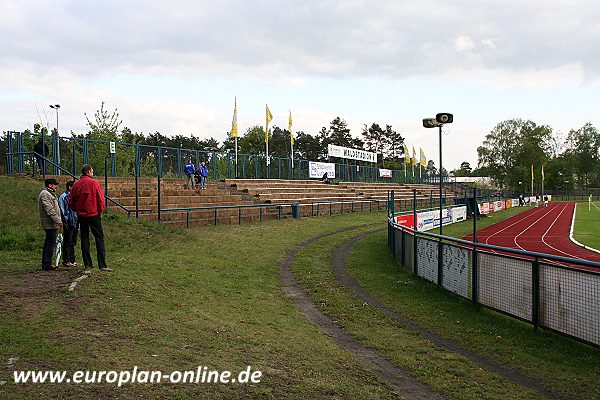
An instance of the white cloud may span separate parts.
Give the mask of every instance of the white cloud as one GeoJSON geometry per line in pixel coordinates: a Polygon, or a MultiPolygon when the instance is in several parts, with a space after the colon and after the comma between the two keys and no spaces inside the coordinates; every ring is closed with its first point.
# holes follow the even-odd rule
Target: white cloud
{"type": "Polygon", "coordinates": [[[462,35],[457,37],[454,41],[454,47],[456,51],[461,52],[469,51],[474,49],[475,45],[473,41],[470,37],[462,35]]]}

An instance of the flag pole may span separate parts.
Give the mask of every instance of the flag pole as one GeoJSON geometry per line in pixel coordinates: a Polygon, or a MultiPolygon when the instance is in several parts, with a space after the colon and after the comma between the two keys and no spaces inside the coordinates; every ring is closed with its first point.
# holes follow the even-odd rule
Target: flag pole
{"type": "Polygon", "coordinates": [[[237,179],[239,177],[238,170],[238,139],[236,135],[235,140],[235,175],[237,179]]]}
{"type": "Polygon", "coordinates": [[[294,157],[294,140],[293,133],[292,124],[291,109],[289,112],[288,126],[290,135],[291,155],[291,176],[293,180],[294,174],[293,176],[294,163],[293,165],[294,157]]]}
{"type": "Polygon", "coordinates": [[[532,163],[531,170],[532,174],[531,179],[531,196],[535,195],[534,194],[534,166],[532,163]]]}

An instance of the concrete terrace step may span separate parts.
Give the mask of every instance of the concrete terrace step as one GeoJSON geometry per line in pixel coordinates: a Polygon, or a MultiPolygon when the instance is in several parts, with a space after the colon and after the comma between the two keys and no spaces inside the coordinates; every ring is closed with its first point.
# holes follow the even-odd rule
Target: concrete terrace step
{"type": "Polygon", "coordinates": [[[355,201],[366,200],[361,197],[352,196],[354,197],[307,197],[285,198],[281,198],[269,199],[265,201],[268,203],[274,203],[272,204],[281,203],[305,203],[328,202],[341,202],[343,201],[349,203],[353,200],[355,201]]]}
{"type": "Polygon", "coordinates": [[[296,180],[274,179],[225,179],[225,182],[228,186],[233,185],[243,185],[248,184],[253,185],[262,185],[266,186],[271,185],[276,185],[295,184],[296,186],[301,185],[312,185],[314,184],[319,185],[323,185],[322,181],[314,179],[315,180],[296,180]]]}
{"type": "MultiPolygon", "coordinates": [[[[174,203],[176,202],[184,204],[203,204],[207,203],[214,204],[212,203],[243,201],[241,195],[231,195],[201,196],[187,195],[183,194],[178,196],[161,196],[161,203],[174,203]]],[[[158,196],[139,196],[138,201],[139,199],[140,204],[158,204],[158,196]]],[[[135,204],[135,197],[118,197],[110,196],[121,204],[135,204]]]]}
{"type": "Polygon", "coordinates": [[[289,187],[271,188],[273,187],[265,188],[246,188],[242,191],[252,194],[284,193],[319,193],[323,192],[330,193],[349,193],[349,191],[343,188],[338,188],[334,186],[324,187],[312,187],[312,185],[305,187],[289,187]]]}
{"type": "Polygon", "coordinates": [[[356,193],[349,192],[341,193],[324,192],[320,193],[292,192],[294,193],[274,193],[260,194],[258,199],[264,199],[285,198],[289,199],[309,197],[314,198],[337,197],[343,198],[350,197],[354,198],[359,197],[356,193]]]}

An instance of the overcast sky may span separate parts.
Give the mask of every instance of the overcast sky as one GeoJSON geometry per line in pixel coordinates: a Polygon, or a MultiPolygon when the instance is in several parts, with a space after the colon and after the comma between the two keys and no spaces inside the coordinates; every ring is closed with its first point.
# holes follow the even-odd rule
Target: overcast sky
{"type": "Polygon", "coordinates": [[[237,96],[240,133],[255,124],[264,124],[265,103],[275,116],[272,123],[286,129],[289,109],[293,115],[294,129],[315,134],[337,116],[345,119],[357,137],[365,123],[390,124],[403,135],[408,145],[422,148],[438,164],[438,131],[422,128],[421,119],[443,111],[455,114],[455,122],[444,128],[444,166],[453,169],[463,161],[477,165],[476,148],[499,121],[514,118],[530,119],[564,133],[590,122],[600,128],[600,2],[590,0],[416,1],[303,0],[299,1],[238,0],[157,2],[145,0],[64,1],[0,0],[0,127],[1,131],[30,129],[36,121],[56,125],[56,115],[47,105],[60,104],[59,126],[61,134],[87,132],[84,112],[91,116],[104,100],[109,110],[118,109],[124,125],[136,132],[192,135],[223,141],[231,126],[234,96],[237,96]]]}

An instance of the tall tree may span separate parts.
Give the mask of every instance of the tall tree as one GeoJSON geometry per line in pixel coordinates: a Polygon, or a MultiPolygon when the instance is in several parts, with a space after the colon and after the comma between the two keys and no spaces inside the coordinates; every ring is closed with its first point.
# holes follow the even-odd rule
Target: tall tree
{"type": "Polygon", "coordinates": [[[110,114],[104,107],[106,102],[103,101],[99,110],[94,113],[94,118],[92,121],[85,112],[84,114],[89,128],[89,137],[93,139],[102,140],[115,141],[119,140],[119,127],[122,123],[117,108],[110,114]]]}
{"type": "Polygon", "coordinates": [[[322,160],[323,147],[318,137],[300,131],[296,133],[295,140],[294,148],[295,154],[294,159],[302,159],[312,161],[322,160]]]}
{"type": "Polygon", "coordinates": [[[387,152],[388,147],[390,143],[390,140],[387,134],[387,132],[382,129],[379,124],[374,123],[369,127],[365,124],[362,130],[362,136],[364,141],[364,145],[366,150],[378,154],[378,160],[381,161],[381,165],[384,166],[384,158],[387,152]]]}
{"type": "Polygon", "coordinates": [[[567,136],[565,158],[570,159],[574,162],[575,170],[575,177],[579,187],[584,188],[592,186],[597,187],[600,183],[599,175],[600,159],[599,151],[600,145],[600,132],[589,122],[582,127],[576,130],[571,130],[567,136]]]}
{"type": "Polygon", "coordinates": [[[546,163],[549,158],[551,151],[552,129],[546,125],[538,125],[531,121],[525,121],[521,119],[514,119],[501,122],[486,136],[482,145],[477,150],[479,159],[478,167],[487,170],[490,176],[497,182],[500,187],[519,187],[518,182],[528,182],[531,178],[531,164],[538,165],[538,171],[542,164],[546,163]]]}

